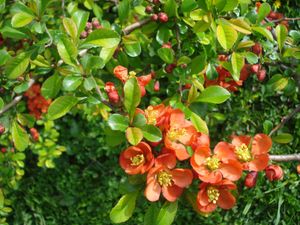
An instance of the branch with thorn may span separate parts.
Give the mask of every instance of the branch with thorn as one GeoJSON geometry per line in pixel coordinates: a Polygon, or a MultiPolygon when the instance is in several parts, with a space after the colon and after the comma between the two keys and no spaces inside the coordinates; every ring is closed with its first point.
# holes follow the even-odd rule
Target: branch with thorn
{"type": "Polygon", "coordinates": [[[300,153],[295,153],[297,154],[280,155],[271,155],[269,156],[270,160],[277,162],[283,162],[296,161],[300,161],[300,153]]]}

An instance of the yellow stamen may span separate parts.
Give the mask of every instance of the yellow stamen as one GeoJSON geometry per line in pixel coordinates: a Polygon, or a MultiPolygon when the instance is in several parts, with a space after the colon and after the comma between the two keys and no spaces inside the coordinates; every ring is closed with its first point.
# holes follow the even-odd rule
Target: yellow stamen
{"type": "Polygon", "coordinates": [[[235,152],[238,157],[238,159],[244,162],[248,162],[252,160],[252,156],[250,151],[248,147],[246,146],[248,145],[243,144],[240,146],[235,148],[235,152]]]}
{"type": "Polygon", "coordinates": [[[129,77],[131,78],[135,77],[136,73],[137,72],[131,71],[129,73],[129,77]]]}
{"type": "Polygon", "coordinates": [[[212,204],[216,204],[220,194],[218,189],[217,189],[214,187],[211,186],[207,188],[208,201],[214,203],[212,204]]]}
{"type": "Polygon", "coordinates": [[[130,158],[131,162],[132,167],[133,166],[138,166],[145,162],[144,156],[143,154],[139,154],[135,156],[130,158]]]}
{"type": "Polygon", "coordinates": [[[150,124],[155,125],[156,123],[156,119],[158,116],[158,112],[157,110],[153,110],[155,109],[151,106],[149,106],[145,111],[145,112],[147,119],[147,123],[150,124]]]}
{"type": "Polygon", "coordinates": [[[206,164],[209,170],[213,170],[211,171],[218,169],[219,167],[219,165],[220,163],[218,158],[213,156],[214,157],[208,157],[206,160],[206,164]]]}
{"type": "Polygon", "coordinates": [[[172,180],[172,176],[169,172],[165,171],[162,171],[158,173],[157,179],[158,183],[162,186],[170,186],[174,183],[171,182],[173,182],[172,180]]]}
{"type": "Polygon", "coordinates": [[[182,128],[172,128],[172,129],[168,131],[167,135],[170,140],[173,141],[178,140],[181,136],[186,135],[187,132],[186,129],[182,128]]]}

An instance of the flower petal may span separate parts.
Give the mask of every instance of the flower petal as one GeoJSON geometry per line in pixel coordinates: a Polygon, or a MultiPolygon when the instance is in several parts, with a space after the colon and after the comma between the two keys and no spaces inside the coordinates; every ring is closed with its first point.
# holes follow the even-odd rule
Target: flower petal
{"type": "Polygon", "coordinates": [[[252,150],[251,150],[253,155],[265,154],[271,149],[272,145],[272,141],[270,137],[268,135],[264,134],[257,134],[256,136],[255,134],[252,144],[252,150]]]}
{"type": "Polygon", "coordinates": [[[162,188],[162,193],[165,198],[169,201],[172,202],[176,201],[177,198],[182,194],[183,190],[183,188],[181,188],[176,185],[171,185],[173,186],[166,186],[168,187],[164,186],[162,188]]]}
{"type": "Polygon", "coordinates": [[[236,159],[236,156],[234,152],[234,145],[231,144],[226,142],[220,142],[215,146],[214,150],[214,154],[222,161],[225,162],[230,159],[236,159]]]}
{"type": "Polygon", "coordinates": [[[209,213],[214,211],[217,207],[217,205],[212,203],[207,204],[209,205],[203,206],[201,206],[197,201],[197,205],[199,210],[200,211],[204,213],[209,213]]]}
{"type": "Polygon", "coordinates": [[[218,206],[224,209],[228,209],[232,208],[235,204],[236,200],[234,196],[227,190],[221,190],[223,189],[219,190],[220,191],[220,195],[218,200],[217,203],[218,206]]]}
{"type": "Polygon", "coordinates": [[[188,169],[182,169],[178,168],[171,171],[172,179],[173,177],[174,184],[182,188],[184,188],[188,186],[192,183],[193,177],[193,173],[188,169]]]}
{"type": "Polygon", "coordinates": [[[145,197],[150,201],[152,202],[160,200],[159,199],[161,191],[161,187],[156,180],[152,180],[152,181],[148,183],[144,192],[145,197]]]}
{"type": "Polygon", "coordinates": [[[206,158],[210,156],[210,151],[209,147],[205,146],[201,146],[197,148],[192,157],[195,164],[200,165],[204,164],[206,160],[206,158]]]}
{"type": "Polygon", "coordinates": [[[261,155],[256,155],[254,159],[250,162],[248,164],[248,169],[251,171],[261,171],[263,170],[268,166],[269,158],[268,154],[265,154],[261,155]]]}
{"type": "Polygon", "coordinates": [[[250,144],[251,138],[251,137],[246,135],[242,136],[231,135],[233,136],[231,136],[232,140],[232,144],[237,147],[242,146],[240,145],[244,144],[248,146],[250,144]]]}
{"type": "Polygon", "coordinates": [[[199,179],[203,181],[204,182],[210,183],[213,184],[220,182],[222,179],[222,173],[218,170],[210,172],[206,175],[199,175],[199,179]]]}
{"type": "Polygon", "coordinates": [[[166,167],[170,169],[173,169],[176,165],[176,158],[174,154],[170,153],[167,153],[160,155],[156,158],[155,165],[158,166],[166,167]]]}
{"type": "Polygon", "coordinates": [[[220,166],[220,170],[224,178],[226,178],[232,181],[237,181],[242,175],[242,166],[238,161],[234,160],[229,160],[228,163],[222,163],[220,166]]]}

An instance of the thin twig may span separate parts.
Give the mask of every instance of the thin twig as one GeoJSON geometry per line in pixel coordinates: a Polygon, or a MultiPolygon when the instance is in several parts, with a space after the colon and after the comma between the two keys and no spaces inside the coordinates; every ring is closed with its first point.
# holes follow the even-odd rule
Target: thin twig
{"type": "Polygon", "coordinates": [[[300,105],[295,109],[291,112],[291,113],[286,116],[285,116],[282,118],[280,123],[273,129],[272,130],[269,134],[269,136],[271,136],[278,130],[284,126],[296,113],[300,112],[300,105]]]}
{"type": "Polygon", "coordinates": [[[136,29],[141,27],[150,22],[151,20],[151,18],[147,18],[147,19],[142,20],[134,23],[128,26],[122,30],[125,35],[127,35],[136,29]]]}
{"type": "Polygon", "coordinates": [[[181,52],[181,42],[180,37],[179,28],[180,27],[176,26],[176,36],[177,44],[177,48],[179,52],[180,54],[181,52]]]}
{"type": "Polygon", "coordinates": [[[295,153],[297,154],[281,155],[271,155],[269,156],[270,160],[280,162],[296,161],[300,161],[300,153],[295,153]]]}
{"type": "Polygon", "coordinates": [[[283,21],[295,21],[300,20],[300,17],[292,18],[288,18],[284,17],[276,20],[271,20],[266,18],[266,19],[268,22],[277,23],[283,21]]]}
{"type": "Polygon", "coordinates": [[[95,88],[97,93],[99,96],[100,97],[100,101],[111,109],[113,109],[113,107],[109,104],[110,103],[106,101],[106,99],[100,89],[96,82],[95,78],[91,75],[92,78],[96,84],[95,88]]]}
{"type": "Polygon", "coordinates": [[[48,35],[50,40],[49,40],[48,44],[45,45],[45,49],[46,48],[50,47],[53,43],[53,39],[52,36],[49,31],[46,25],[45,26],[45,30],[47,34],[48,35]]]}
{"type": "Polygon", "coordinates": [[[63,15],[64,17],[65,15],[65,8],[64,10],[65,6],[65,0],[62,0],[62,6],[61,4],[63,15]]]}
{"type": "MultiPolygon", "coordinates": [[[[24,95],[19,95],[17,96],[9,103],[3,107],[0,111],[0,116],[1,116],[6,112],[12,107],[16,105],[16,104],[22,100],[23,96],[24,95]]],[[[35,81],[34,79],[30,79],[28,84],[29,88],[33,85],[35,81]]]]}

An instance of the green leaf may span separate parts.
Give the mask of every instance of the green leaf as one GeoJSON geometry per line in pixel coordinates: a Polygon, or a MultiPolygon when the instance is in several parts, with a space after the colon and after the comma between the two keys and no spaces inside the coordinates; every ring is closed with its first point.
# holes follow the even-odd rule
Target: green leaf
{"type": "Polygon", "coordinates": [[[216,70],[215,66],[210,63],[209,63],[206,69],[206,73],[207,79],[212,80],[216,79],[218,76],[218,72],[216,70]]]}
{"type": "Polygon", "coordinates": [[[218,86],[209,86],[201,93],[197,99],[198,102],[202,102],[218,104],[225,102],[230,96],[230,95],[229,91],[222,87],[218,86]]]}
{"type": "Polygon", "coordinates": [[[72,16],[72,18],[75,23],[77,27],[78,35],[85,29],[86,25],[86,24],[88,21],[89,17],[89,13],[85,11],[79,10],[77,10],[72,16]]]}
{"type": "Polygon", "coordinates": [[[156,203],[151,203],[150,208],[149,206],[145,214],[144,221],[144,225],[156,225],[155,222],[156,219],[159,213],[160,209],[158,208],[156,203]]]}
{"type": "Polygon", "coordinates": [[[100,57],[103,61],[103,66],[100,68],[103,68],[107,62],[111,59],[117,47],[116,45],[115,47],[111,48],[102,48],[100,52],[100,57]]]}
{"type": "Polygon", "coordinates": [[[5,50],[4,49],[0,50],[0,66],[5,65],[5,63],[11,58],[10,54],[5,50]]]}
{"type": "Polygon", "coordinates": [[[1,210],[4,206],[4,195],[2,189],[0,189],[0,208],[1,210]]]}
{"type": "Polygon", "coordinates": [[[135,57],[139,55],[140,55],[141,51],[141,46],[139,41],[135,35],[128,35],[124,37],[123,38],[123,43],[125,48],[125,52],[131,57],[135,57]]]}
{"type": "Polygon", "coordinates": [[[281,52],[287,37],[288,30],[287,29],[284,25],[280,24],[275,28],[275,31],[277,39],[278,45],[280,52],[281,52]]]}
{"type": "Polygon", "coordinates": [[[257,55],[255,53],[251,52],[245,52],[244,55],[246,58],[248,62],[248,63],[252,64],[256,64],[258,63],[258,59],[259,59],[257,55]]]}
{"type": "Polygon", "coordinates": [[[28,147],[29,143],[29,137],[26,131],[15,121],[13,121],[12,124],[11,130],[12,134],[12,138],[14,145],[18,151],[23,151],[28,147]]]}
{"type": "Polygon", "coordinates": [[[256,24],[257,22],[257,24],[263,21],[266,16],[271,12],[271,8],[269,4],[267,3],[263,3],[259,8],[257,18],[256,24]]]}
{"type": "Polygon", "coordinates": [[[50,120],[54,120],[59,118],[63,116],[69,112],[72,108],[73,107],[77,104],[78,100],[76,97],[72,96],[60,96],[52,102],[48,109],[47,118],[50,120]]]}
{"type": "Polygon", "coordinates": [[[217,38],[221,46],[226,50],[230,50],[236,41],[238,37],[236,30],[229,25],[222,24],[217,26],[217,38]]]}
{"type": "Polygon", "coordinates": [[[153,125],[147,125],[143,127],[142,126],[142,130],[144,138],[151,142],[159,142],[162,138],[162,134],[161,130],[157,127],[153,125]]]}
{"type": "Polygon", "coordinates": [[[0,31],[3,37],[6,38],[20,39],[29,38],[29,36],[25,33],[13,28],[8,26],[4,26],[0,31]]]}
{"type": "Polygon", "coordinates": [[[234,10],[237,6],[238,4],[238,0],[227,0],[225,1],[226,3],[222,11],[226,11],[225,12],[234,10]]]}
{"type": "Polygon", "coordinates": [[[22,126],[26,126],[30,128],[32,128],[34,125],[35,121],[35,117],[29,114],[22,114],[18,113],[17,116],[17,120],[22,126]]]}
{"type": "Polygon", "coordinates": [[[243,67],[245,62],[244,63],[244,58],[241,54],[234,52],[233,52],[231,57],[231,61],[233,72],[233,74],[232,75],[235,81],[238,81],[240,77],[240,72],[243,67]]]}
{"type": "Polygon", "coordinates": [[[121,223],[127,221],[132,215],[135,208],[136,201],[138,194],[138,192],[132,192],[134,193],[129,193],[125,195],[124,194],[121,198],[111,211],[110,214],[110,218],[113,223],[121,223]]]}
{"type": "Polygon", "coordinates": [[[11,21],[12,27],[18,28],[23,27],[27,25],[32,22],[32,21],[34,18],[34,16],[30,14],[24,12],[20,12],[18,13],[13,16],[11,21]]]}
{"type": "Polygon", "coordinates": [[[41,16],[42,16],[47,6],[50,1],[48,0],[37,0],[36,3],[37,1],[38,15],[41,16]]]}
{"type": "Polygon", "coordinates": [[[156,225],[171,225],[173,222],[175,218],[177,212],[178,206],[178,201],[172,202],[170,202],[166,201],[160,210],[160,211],[157,218],[156,225]]]}
{"type": "Polygon", "coordinates": [[[273,140],[273,141],[280,144],[285,144],[289,143],[293,140],[293,136],[291,134],[287,133],[283,133],[279,134],[271,139],[273,140]]]}
{"type": "Polygon", "coordinates": [[[203,53],[198,56],[192,59],[191,63],[188,65],[188,69],[192,70],[191,71],[191,74],[197,74],[199,73],[205,68],[206,64],[206,55],[203,53]]]}
{"type": "Polygon", "coordinates": [[[141,142],[141,141],[143,138],[143,133],[141,129],[136,127],[128,127],[126,130],[126,137],[128,141],[131,145],[136,145],[141,142]]]}
{"type": "Polygon", "coordinates": [[[65,63],[70,65],[74,65],[76,63],[77,53],[78,55],[77,49],[74,44],[71,40],[66,38],[61,38],[57,45],[57,49],[60,56],[65,63]]]}
{"type": "Polygon", "coordinates": [[[162,44],[167,43],[172,36],[172,30],[168,29],[167,27],[163,26],[164,27],[160,27],[157,32],[156,36],[156,40],[159,44],[164,45],[162,44]]]}
{"type": "Polygon", "coordinates": [[[169,17],[177,16],[177,12],[178,6],[175,0],[166,0],[164,6],[164,8],[165,14],[166,12],[169,17]]]}
{"type": "Polygon", "coordinates": [[[139,105],[141,98],[141,94],[139,86],[136,78],[129,78],[131,79],[127,80],[124,86],[124,105],[129,115],[130,121],[131,121],[135,112],[136,107],[139,105]]]}
{"type": "Polygon", "coordinates": [[[271,121],[267,120],[265,120],[263,124],[263,130],[265,134],[269,134],[271,131],[273,127],[273,123],[271,121]]]}
{"type": "Polygon", "coordinates": [[[2,98],[0,96],[0,110],[3,108],[4,104],[4,102],[2,98]]]}
{"type": "Polygon", "coordinates": [[[252,27],[252,30],[257,32],[264,36],[265,37],[272,42],[273,42],[274,39],[273,38],[272,33],[268,30],[266,29],[268,28],[262,27],[252,27]]]}
{"type": "Polygon", "coordinates": [[[140,113],[137,114],[136,113],[133,119],[132,125],[135,127],[139,127],[140,128],[145,126],[147,122],[147,121],[144,115],[140,113]]]}
{"type": "Polygon", "coordinates": [[[65,29],[69,36],[71,36],[73,39],[74,40],[76,39],[78,35],[77,28],[76,24],[75,23],[72,19],[68,18],[64,17],[66,18],[63,18],[63,24],[65,29]]]}
{"type": "Polygon", "coordinates": [[[172,49],[168,48],[159,48],[157,52],[160,58],[165,62],[169,64],[173,63],[174,59],[174,51],[172,49]]]}
{"type": "Polygon", "coordinates": [[[196,9],[198,5],[196,1],[194,0],[183,0],[181,6],[182,13],[183,12],[189,12],[195,9],[195,7],[196,9]]]}
{"type": "Polygon", "coordinates": [[[255,44],[253,41],[249,40],[247,41],[243,41],[238,44],[237,49],[244,48],[248,48],[254,46],[255,44]]]}
{"type": "Polygon", "coordinates": [[[109,126],[112,130],[124,131],[128,128],[129,124],[129,118],[119,114],[111,114],[108,120],[108,124],[109,126]]]}
{"type": "Polygon", "coordinates": [[[205,134],[208,135],[209,131],[206,123],[200,116],[193,112],[192,113],[190,117],[191,121],[197,130],[197,131],[205,134]]]}
{"type": "Polygon", "coordinates": [[[128,20],[130,9],[130,4],[129,0],[122,0],[118,5],[118,12],[119,18],[121,22],[122,23],[123,23],[128,20]]]}
{"type": "Polygon", "coordinates": [[[120,38],[119,34],[114,31],[110,29],[104,28],[93,31],[90,35],[89,33],[89,35],[85,41],[84,40],[83,46],[87,44],[90,45],[107,48],[111,48],[115,47],[119,44],[120,40],[120,38]]]}
{"type": "Polygon", "coordinates": [[[268,88],[270,88],[272,90],[276,91],[280,91],[284,89],[287,85],[288,83],[288,79],[284,77],[280,74],[275,74],[277,75],[273,75],[271,79],[269,80],[267,84],[268,88]]]}
{"type": "Polygon", "coordinates": [[[10,79],[14,79],[22,75],[26,70],[29,64],[30,54],[28,53],[20,53],[17,57],[13,58],[10,59],[7,63],[5,68],[5,72],[6,76],[10,79]]]}
{"type": "Polygon", "coordinates": [[[84,79],[80,76],[69,75],[71,76],[66,76],[63,81],[63,86],[64,90],[69,91],[73,91],[77,89],[81,84],[83,80],[84,79]]]}
{"type": "Polygon", "coordinates": [[[249,24],[243,19],[239,18],[235,19],[233,19],[229,20],[230,25],[237,31],[242,33],[245,34],[251,34],[251,28],[249,24]]]}
{"type": "Polygon", "coordinates": [[[57,74],[55,74],[51,76],[43,83],[41,90],[42,95],[47,99],[52,99],[56,97],[59,92],[61,88],[62,82],[62,77],[61,77],[57,74]]]}
{"type": "Polygon", "coordinates": [[[95,80],[91,77],[88,77],[84,79],[84,86],[85,90],[90,91],[94,88],[95,88],[97,84],[96,84],[95,80]]]}

